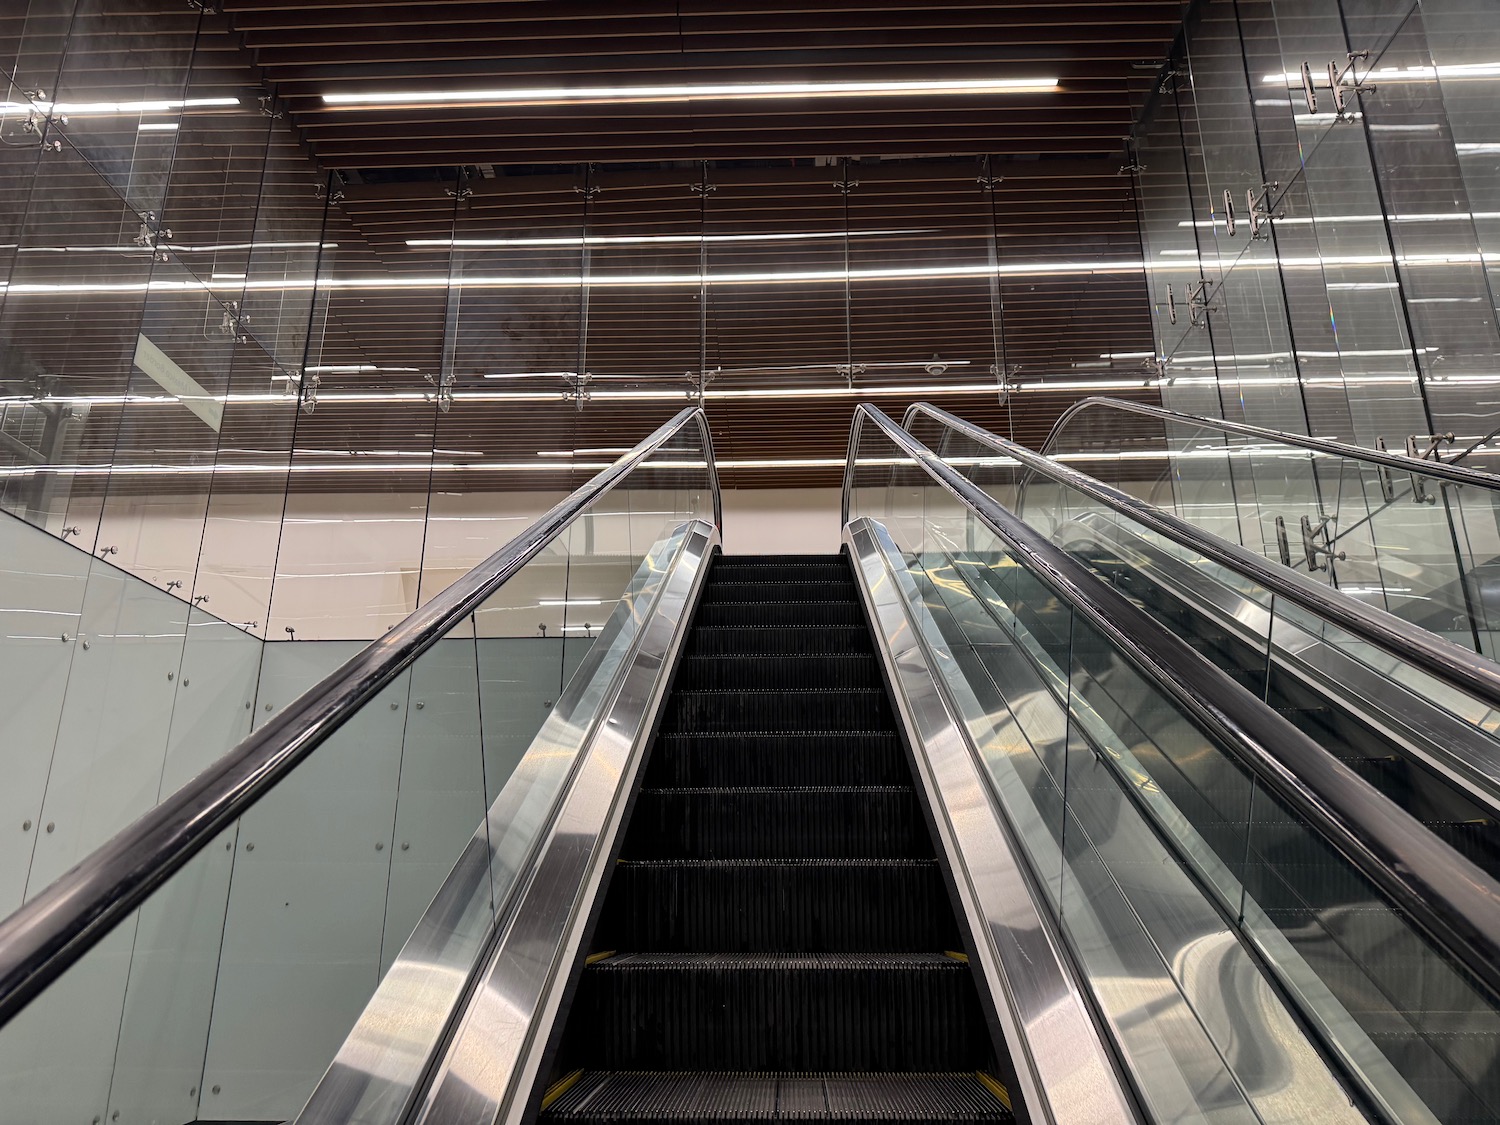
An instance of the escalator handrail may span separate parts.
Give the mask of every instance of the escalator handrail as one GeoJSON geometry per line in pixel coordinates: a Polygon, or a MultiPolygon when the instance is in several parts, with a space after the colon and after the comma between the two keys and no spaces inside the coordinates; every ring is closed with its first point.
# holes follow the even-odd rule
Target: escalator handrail
{"type": "MultiPolygon", "coordinates": [[[[1367,463],[1409,474],[1428,476],[1453,483],[1500,491],[1500,475],[1441,461],[1420,459],[1329,439],[1312,437],[1236,422],[1210,418],[1104,396],[1091,396],[1073,404],[1060,415],[1040,449],[1046,456],[1073,417],[1088,409],[1105,408],[1143,415],[1174,423],[1208,428],[1367,463]]],[[[1161,456],[1170,458],[1173,451],[1164,449],[1161,456]]]]}
{"type": "Polygon", "coordinates": [[[0,923],[0,1028],[72,965],[168,879],[333,734],[349,718],[487,600],[504,583],[555,540],[579,516],[691,423],[699,427],[711,494],[715,527],[722,527],[720,490],[708,422],[701,408],[684,409],[462,577],[316,684],[192,780],[111,838],[0,923]]]}
{"type": "Polygon", "coordinates": [[[1427,631],[1417,630],[1405,621],[1269,561],[1254,552],[1209,533],[1165,511],[1032,450],[991,433],[926,402],[913,403],[904,416],[903,427],[908,429],[917,412],[923,413],[976,442],[1017,460],[1032,472],[1072,488],[1160,534],[1205,556],[1381,649],[1389,652],[1420,670],[1456,686],[1487,705],[1500,709],[1500,667],[1466,648],[1427,631]]]}
{"type": "Polygon", "coordinates": [[[854,414],[843,488],[844,523],[848,521],[861,425],[875,424],[899,451],[969,510],[1066,601],[1092,627],[1203,726],[1239,751],[1253,775],[1313,826],[1345,859],[1496,996],[1500,998],[1500,885],[1345,765],[1083,564],[1018,518],[871,404],[861,403],[854,414]]]}

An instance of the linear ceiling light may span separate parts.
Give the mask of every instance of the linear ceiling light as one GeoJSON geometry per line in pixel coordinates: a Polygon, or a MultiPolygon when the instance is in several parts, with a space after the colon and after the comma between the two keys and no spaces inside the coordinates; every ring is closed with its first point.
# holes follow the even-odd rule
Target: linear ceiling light
{"type": "Polygon", "coordinates": [[[436,91],[407,91],[395,90],[322,95],[328,107],[358,109],[591,104],[789,98],[822,98],[911,95],[918,96],[1032,92],[1057,89],[1057,77],[980,79],[759,83],[557,88],[532,88],[436,91]]]}
{"type": "Polygon", "coordinates": [[[0,111],[23,111],[35,109],[45,112],[78,116],[161,113],[183,108],[238,107],[239,99],[232,97],[180,100],[163,100],[127,102],[55,103],[46,101],[26,102],[0,102],[0,111]]]}
{"type": "Polygon", "coordinates": [[[912,228],[908,229],[889,229],[751,233],[747,234],[709,234],[586,236],[408,239],[405,244],[410,247],[492,248],[497,247],[570,247],[618,245],[748,243],[794,241],[932,233],[935,228],[912,228]]]}
{"type": "MultiPolygon", "coordinates": [[[[1359,79],[1388,83],[1429,81],[1435,78],[1443,80],[1492,78],[1500,75],[1500,63],[1476,63],[1436,66],[1383,67],[1359,72],[1359,79]]],[[[1284,85],[1301,88],[1303,80],[1301,72],[1264,75],[1263,84],[1284,85]]]]}

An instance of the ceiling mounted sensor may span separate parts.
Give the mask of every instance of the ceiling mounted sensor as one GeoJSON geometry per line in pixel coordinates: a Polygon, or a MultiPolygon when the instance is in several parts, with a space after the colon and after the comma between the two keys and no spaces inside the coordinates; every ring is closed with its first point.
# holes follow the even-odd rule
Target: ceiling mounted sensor
{"type": "Polygon", "coordinates": [[[585,104],[613,104],[707,100],[747,100],[789,98],[846,98],[892,96],[943,96],[1048,92],[1058,89],[1057,77],[1014,78],[658,85],[607,87],[541,88],[432,91],[392,90],[322,95],[325,106],[336,109],[488,107],[585,104]]]}

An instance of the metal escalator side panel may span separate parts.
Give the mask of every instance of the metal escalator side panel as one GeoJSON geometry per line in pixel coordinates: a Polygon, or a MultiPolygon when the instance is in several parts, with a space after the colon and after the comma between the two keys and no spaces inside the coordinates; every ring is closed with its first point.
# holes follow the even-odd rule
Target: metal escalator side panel
{"type": "Polygon", "coordinates": [[[1100,1125],[1141,1121],[1134,1099],[1119,1075],[1055,931],[1046,918],[1005,824],[996,816],[966,740],[962,724],[948,708],[872,523],[859,519],[845,529],[844,538],[854,560],[861,595],[874,630],[898,714],[914,752],[918,777],[933,813],[940,841],[958,889],[963,922],[971,932],[980,974],[992,994],[992,1006],[1015,1068],[1018,1113],[1028,1113],[1037,1125],[1100,1125]]]}
{"type": "MultiPolygon", "coordinates": [[[[1164,959],[1172,976],[1180,975],[1192,1012],[1216,1013],[1218,1026],[1236,1029],[1220,1048],[1228,1061],[1243,1063],[1247,1048],[1269,1060],[1279,1052],[1287,1062],[1275,1067],[1250,1066],[1250,1077],[1239,1081],[1252,1098],[1285,1108],[1292,1088],[1275,1076],[1304,1068],[1320,1069],[1305,1051],[1288,1050],[1293,1038],[1302,1036],[1294,1010],[1347,1071],[1360,1077],[1365,1093],[1395,1120],[1412,1123],[1438,1120],[1293,941],[1277,926],[1246,884],[1251,838],[1241,824],[1252,803],[1264,806],[1264,795],[1253,793],[1253,782],[1219,754],[1204,752],[1209,745],[1140,680],[1121,665],[1111,669],[1109,693],[1103,696],[1051,664],[1049,653],[1004,606],[1004,598],[985,584],[985,567],[950,566],[974,592],[974,598],[959,596],[960,583],[934,583],[938,606],[952,614],[937,627],[961,631],[950,652],[978,693],[989,680],[1000,700],[980,703],[991,714],[1011,706],[1016,724],[1039,754],[1061,726],[1099,768],[1115,775],[1117,790],[1108,794],[1096,785],[1070,788],[1068,834],[1088,836],[1090,825],[1109,827],[1089,840],[1103,870],[1122,860],[1143,865],[1172,862],[1181,869],[1122,886],[1135,894],[1130,907],[1160,949],[1181,951],[1164,959]],[[1017,635],[1003,659],[978,660],[961,647],[976,626],[966,615],[977,604],[998,611],[1017,635]],[[1177,899],[1172,911],[1146,909],[1135,904],[1153,893],[1161,900],[1177,899]],[[1185,782],[1199,806],[1192,816],[1179,807],[1185,782]],[[1223,855],[1226,831],[1232,838],[1232,856],[1223,855]],[[1050,701],[1059,715],[1037,717],[1050,701]],[[1273,996],[1270,980],[1283,990],[1283,1002],[1273,996]],[[1132,807],[1138,816],[1126,825],[1132,807]]],[[[1068,929],[1077,941],[1080,917],[1075,909],[1068,929]]],[[[1161,1020],[1168,1008],[1157,999],[1151,1019],[1161,1020]]],[[[1371,911],[1352,911],[1369,931],[1371,911]]],[[[1071,847],[1069,862],[1075,871],[1081,866],[1071,847]]],[[[1310,1104],[1310,1099],[1293,1097],[1291,1106],[1310,1104]]],[[[1336,1093],[1324,1103],[1338,1108],[1336,1093]]]]}
{"type": "Polygon", "coordinates": [[[1336,696],[1363,722],[1425,764],[1433,772],[1466,791],[1500,820],[1500,751],[1492,730],[1495,712],[1466,696],[1441,696],[1441,684],[1402,675],[1410,669],[1391,658],[1377,668],[1374,651],[1361,660],[1328,638],[1327,629],[1337,629],[1279,601],[1273,613],[1252,597],[1225,584],[1210,568],[1196,565],[1125,528],[1085,518],[1067,525],[1068,538],[1062,545],[1076,556],[1085,538],[1108,549],[1147,574],[1165,596],[1264,651],[1268,636],[1276,668],[1316,693],[1336,696]],[[1474,709],[1465,714],[1458,709],[1466,702],[1474,709]]]}
{"type": "Polygon", "coordinates": [[[470,995],[412,1113],[405,1118],[415,1123],[519,1122],[535,1111],[546,1048],[565,996],[631,796],[718,539],[718,531],[700,523],[693,526],[632,651],[582,745],[555,814],[528,858],[510,913],[501,919],[485,952],[470,995]]]}
{"type": "Polygon", "coordinates": [[[486,950],[514,913],[530,880],[539,850],[597,729],[643,646],[647,629],[667,601],[674,577],[703,570],[718,534],[702,521],[683,525],[652,547],[591,648],[376,991],[296,1121],[301,1125],[353,1122],[369,1125],[404,1120],[417,1098],[454,1019],[462,1009],[486,950]]]}

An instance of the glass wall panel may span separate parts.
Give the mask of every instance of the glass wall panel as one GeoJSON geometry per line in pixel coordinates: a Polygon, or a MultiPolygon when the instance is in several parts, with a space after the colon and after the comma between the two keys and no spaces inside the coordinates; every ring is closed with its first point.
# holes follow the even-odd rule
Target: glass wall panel
{"type": "MultiPolygon", "coordinates": [[[[993,260],[992,212],[982,165],[972,160],[917,162],[887,167],[851,166],[847,173],[860,179],[844,196],[849,225],[850,323],[855,385],[892,384],[914,386],[983,382],[996,363],[995,311],[990,267],[993,260]]],[[[1075,275],[1068,280],[1075,287],[1086,282],[1075,275]]]]}

